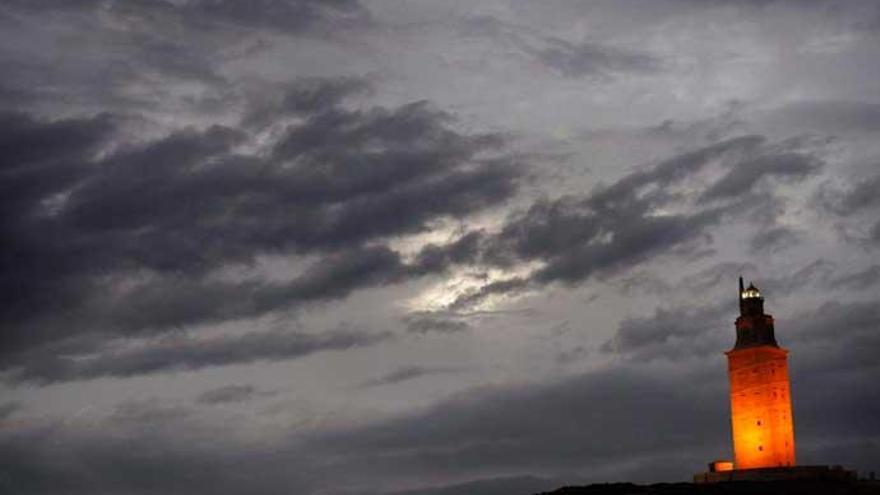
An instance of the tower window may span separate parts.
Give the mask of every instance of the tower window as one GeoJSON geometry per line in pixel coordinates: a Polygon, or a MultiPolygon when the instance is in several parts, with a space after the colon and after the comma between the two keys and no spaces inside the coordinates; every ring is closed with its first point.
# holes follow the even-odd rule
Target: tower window
{"type": "Polygon", "coordinates": [[[763,451],[763,446],[760,446],[759,444],[758,449],[759,451],[763,451]]]}
{"type": "Polygon", "coordinates": [[[761,426],[761,421],[759,420],[756,422],[757,426],[761,426]]]}

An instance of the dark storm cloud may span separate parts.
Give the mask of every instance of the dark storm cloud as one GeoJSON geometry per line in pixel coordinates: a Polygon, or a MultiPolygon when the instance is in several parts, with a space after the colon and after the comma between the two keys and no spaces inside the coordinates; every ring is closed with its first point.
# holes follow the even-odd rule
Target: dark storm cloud
{"type": "Polygon", "coordinates": [[[780,4],[792,6],[807,6],[812,7],[833,4],[833,0],[676,0],[681,2],[693,4],[701,6],[721,6],[744,7],[764,7],[775,4],[780,4]]]}
{"type": "Polygon", "coordinates": [[[220,387],[206,391],[198,396],[197,402],[205,404],[220,404],[246,402],[262,397],[275,395],[275,392],[270,392],[262,391],[251,385],[227,385],[229,386],[220,387]]]}
{"type": "Polygon", "coordinates": [[[601,76],[605,77],[616,73],[639,72],[651,72],[659,69],[660,65],[659,60],[643,53],[603,45],[596,43],[573,43],[557,38],[546,38],[547,46],[532,53],[536,60],[565,77],[601,76]]]}
{"type": "Polygon", "coordinates": [[[704,357],[711,356],[713,351],[725,348],[731,334],[726,333],[735,314],[735,300],[712,305],[691,307],[682,306],[665,309],[660,307],[650,317],[623,319],[613,337],[600,347],[601,352],[616,354],[643,362],[655,359],[670,359],[679,360],[689,357],[704,357]]]}
{"type": "Polygon", "coordinates": [[[224,25],[239,26],[256,29],[266,28],[287,32],[300,32],[317,26],[330,25],[336,27],[341,27],[366,23],[369,19],[369,13],[358,0],[261,0],[242,2],[231,0],[191,0],[178,5],[172,5],[184,17],[194,24],[208,21],[224,25]]]}
{"type": "Polygon", "coordinates": [[[453,314],[425,312],[418,312],[407,315],[403,320],[408,332],[416,334],[426,334],[434,332],[441,333],[454,333],[466,331],[472,327],[469,323],[453,314]]]}
{"type": "Polygon", "coordinates": [[[860,346],[852,345],[845,340],[855,338],[862,334],[877,333],[872,331],[880,322],[880,308],[875,301],[866,301],[846,303],[830,301],[811,311],[806,312],[801,316],[793,319],[800,321],[797,327],[800,338],[813,342],[817,340],[838,340],[843,345],[848,347],[869,349],[873,346],[860,346]]]}
{"type": "Polygon", "coordinates": [[[843,187],[826,183],[816,195],[816,202],[820,207],[833,214],[839,216],[841,221],[837,226],[844,241],[876,246],[880,244],[880,221],[876,221],[876,214],[880,209],[880,199],[880,175],[875,175],[862,179],[853,179],[850,184],[843,187]]]}
{"type": "Polygon", "coordinates": [[[57,10],[62,11],[75,10],[89,10],[94,9],[102,5],[106,1],[102,0],[36,0],[32,1],[24,0],[11,0],[5,3],[6,8],[13,8],[39,11],[48,10],[57,10]]]}
{"type": "Polygon", "coordinates": [[[127,113],[152,114],[186,109],[200,115],[219,114],[241,107],[251,84],[243,85],[222,68],[226,63],[269,50],[278,40],[276,35],[325,39],[336,38],[368,28],[371,24],[369,11],[356,0],[177,0],[74,0],[69,2],[53,0],[11,0],[0,5],[0,22],[4,22],[4,45],[17,47],[0,51],[0,63],[4,68],[4,79],[0,86],[0,108],[48,108],[51,115],[65,108],[97,108],[127,113]],[[32,41],[33,49],[19,44],[22,39],[32,41]]]}
{"type": "Polygon", "coordinates": [[[100,297],[96,300],[89,300],[83,309],[89,314],[91,323],[123,333],[138,334],[152,333],[194,324],[225,321],[257,316],[277,310],[294,309],[307,304],[344,298],[356,289],[386,285],[406,279],[407,269],[401,262],[398,254],[385,247],[376,246],[349,250],[328,255],[313,263],[299,276],[288,282],[275,283],[260,281],[230,282],[213,282],[191,277],[171,275],[132,289],[116,297],[100,297]]]}
{"type": "Polygon", "coordinates": [[[183,422],[189,421],[195,417],[195,410],[187,406],[164,402],[154,397],[149,397],[123,401],[111,408],[107,419],[108,425],[117,425],[141,427],[172,428],[183,422]]]}
{"type": "Polygon", "coordinates": [[[800,153],[781,152],[767,154],[754,159],[740,162],[702,195],[701,200],[710,200],[733,197],[744,193],[750,190],[764,177],[785,177],[800,179],[818,170],[822,162],[816,157],[800,153]]]}
{"type": "Polygon", "coordinates": [[[757,271],[757,267],[751,263],[720,262],[696,273],[687,275],[681,279],[681,281],[673,287],[666,285],[661,288],[665,291],[676,290],[689,290],[693,294],[705,294],[722,287],[722,290],[730,288],[730,293],[734,293],[732,285],[736,278],[746,273],[753,273],[757,271]]]}
{"type": "Polygon", "coordinates": [[[12,72],[0,85],[0,109],[19,109],[47,107],[57,108],[72,107],[78,109],[85,107],[130,114],[156,112],[173,100],[181,107],[185,106],[202,112],[217,111],[210,106],[221,97],[227,107],[238,98],[218,73],[212,57],[191,47],[179,46],[164,40],[146,40],[134,47],[122,48],[131,41],[111,40],[106,45],[115,49],[101,56],[112,61],[100,64],[94,60],[64,60],[56,65],[54,60],[21,62],[0,56],[0,64],[12,72]],[[198,85],[203,90],[197,95],[182,95],[173,91],[180,85],[198,85]],[[161,82],[151,75],[161,73],[161,82]]]}
{"type": "MultiPolygon", "coordinates": [[[[745,276],[746,283],[754,282],[768,301],[784,298],[798,298],[815,290],[832,297],[836,293],[831,289],[855,289],[864,295],[872,295],[864,290],[875,286],[876,278],[872,268],[842,276],[837,264],[821,257],[804,264],[790,266],[779,275],[771,276],[754,263],[722,262],[679,279],[663,280],[644,273],[626,282],[649,294],[660,296],[667,294],[683,294],[695,302],[691,304],[657,308],[654,315],[625,318],[620,324],[613,338],[602,347],[604,351],[644,359],[680,359],[683,354],[696,351],[693,356],[705,355],[713,349],[725,349],[733,344],[733,324],[738,312],[735,293],[737,276],[745,276]],[[717,305],[701,301],[720,301],[717,305]]],[[[828,325],[829,329],[837,325],[846,325],[845,311],[850,310],[859,315],[864,308],[850,307],[833,315],[821,315],[801,308],[794,312],[777,314],[777,335],[782,345],[799,345],[809,339],[801,336],[801,329],[828,325]]],[[[831,332],[842,337],[841,346],[851,346],[856,350],[863,345],[849,340],[855,333],[847,332],[831,332]]],[[[836,350],[825,357],[846,354],[841,350],[836,350]]],[[[832,304],[822,307],[830,311],[837,306],[832,304]]],[[[771,302],[767,312],[775,313],[771,302]]]]}
{"type": "MultiPolygon", "coordinates": [[[[854,371],[877,370],[877,361],[874,355],[876,349],[880,348],[880,334],[876,331],[880,326],[880,307],[877,300],[849,302],[829,301],[812,310],[794,315],[786,321],[792,347],[801,353],[802,373],[812,373],[817,376],[824,374],[847,375],[854,371]]],[[[864,406],[876,408],[876,404],[864,406]]]]}
{"type": "MultiPolygon", "coordinates": [[[[340,460],[353,477],[366,474],[365,468],[383,471],[394,468],[413,478],[430,475],[454,474],[459,477],[479,478],[497,473],[524,470],[539,475],[566,472],[587,468],[593,477],[606,479],[629,475],[634,480],[650,478],[672,465],[701,465],[700,459],[716,454],[726,440],[723,390],[707,386],[679,387],[689,379],[681,376],[673,378],[630,369],[605,371],[578,376],[556,383],[540,385],[479,388],[449,398],[424,411],[358,428],[317,435],[308,443],[319,456],[344,444],[347,454],[340,460]]],[[[716,379],[706,379],[703,383],[723,383],[720,369],[716,379]]]]}
{"type": "MultiPolygon", "coordinates": [[[[759,277],[755,282],[761,290],[768,294],[793,294],[806,287],[813,286],[823,287],[836,270],[835,264],[823,258],[818,258],[800,267],[793,267],[785,274],[775,277],[759,277]]],[[[760,273],[760,267],[755,267],[757,273],[760,273]]]]}
{"type": "Polygon", "coordinates": [[[803,101],[786,105],[773,112],[769,117],[772,122],[777,122],[786,126],[803,127],[826,131],[836,134],[850,132],[875,132],[880,131],[880,104],[868,102],[848,101],[803,101]]]}
{"type": "MultiPolygon", "coordinates": [[[[600,346],[600,351],[621,356],[639,363],[654,360],[666,360],[678,362],[687,357],[703,359],[714,358],[718,351],[730,348],[735,341],[734,322],[738,314],[734,280],[745,273],[761,273],[757,266],[749,263],[740,264],[727,262],[718,264],[674,282],[665,282],[657,289],[656,294],[687,293],[695,301],[689,304],[657,308],[652,315],[627,318],[621,321],[613,337],[600,346]],[[716,303],[699,303],[705,299],[719,301],[716,303]]],[[[824,332],[823,339],[833,335],[839,348],[825,355],[824,359],[844,361],[855,360],[867,366],[866,354],[858,350],[869,348],[876,344],[864,341],[866,330],[877,324],[878,316],[868,303],[849,304],[827,303],[817,310],[803,310],[791,315],[777,315],[777,335],[782,345],[798,347],[802,362],[814,360],[813,356],[828,350],[828,345],[812,337],[824,332]],[[845,331],[833,331],[844,327],[845,331]]],[[[774,297],[793,294],[809,286],[834,287],[871,283],[870,270],[847,277],[832,278],[836,268],[833,264],[820,258],[783,276],[758,278],[754,281],[764,295],[772,301],[774,297]]],[[[822,364],[831,370],[832,365],[822,364]]],[[[767,311],[773,313],[772,306],[767,311]]]]}
{"type": "Polygon", "coordinates": [[[460,217],[504,200],[514,192],[519,171],[518,163],[508,158],[479,158],[478,154],[496,149],[502,144],[496,136],[463,136],[443,125],[450,115],[433,110],[421,101],[392,110],[377,109],[364,113],[327,112],[317,115],[304,126],[291,127],[274,148],[275,158],[282,161],[298,159],[291,173],[296,173],[299,187],[288,192],[296,192],[298,200],[328,205],[325,209],[303,217],[299,223],[299,241],[303,246],[328,248],[378,236],[421,231],[428,220],[441,216],[460,217]]]}
{"type": "Polygon", "coordinates": [[[90,159],[115,129],[113,116],[102,114],[91,118],[65,119],[49,122],[37,121],[25,113],[5,112],[0,115],[0,153],[4,178],[4,185],[8,188],[1,199],[6,200],[15,192],[21,195],[36,194],[42,191],[34,191],[28,185],[38,182],[51,192],[55,189],[68,183],[72,179],[66,172],[65,166],[81,173],[86,171],[75,168],[83,165],[82,161],[90,159]],[[33,177],[41,172],[45,176],[33,177]],[[48,170],[52,165],[60,167],[48,170]],[[49,179],[59,176],[54,182],[49,179]]]}
{"type": "Polygon", "coordinates": [[[842,215],[846,215],[875,207],[880,205],[880,175],[874,175],[857,181],[848,188],[843,190],[835,189],[827,187],[822,191],[820,191],[820,199],[824,207],[833,212],[842,215]]]}
{"type": "Polygon", "coordinates": [[[0,421],[2,421],[16,413],[23,408],[19,402],[7,402],[0,405],[0,421]]]}
{"type": "Polygon", "coordinates": [[[34,46],[54,46],[51,50],[22,48],[0,53],[0,64],[11,69],[2,86],[18,99],[0,100],[0,104],[9,108],[51,108],[50,115],[64,108],[97,108],[128,113],[137,111],[147,113],[163,109],[171,100],[197,108],[200,99],[222,94],[231,100],[230,86],[219,71],[222,50],[235,43],[234,37],[208,34],[190,30],[184,35],[178,22],[168,16],[170,4],[160,0],[155,2],[9,2],[0,7],[0,17],[8,22],[7,40],[13,43],[21,39],[32,39],[34,46]],[[189,91],[174,91],[187,84],[189,91]],[[78,34],[62,35],[78,28],[78,34]]]}
{"type": "Polygon", "coordinates": [[[764,203],[755,200],[752,191],[764,176],[785,176],[797,181],[820,167],[821,160],[795,142],[768,143],[761,136],[745,136],[727,140],[679,155],[649,167],[628,174],[610,185],[598,187],[585,196],[567,196],[553,200],[540,199],[524,212],[510,217],[499,234],[489,236],[473,233],[468,241],[482,249],[479,255],[469,254],[463,259],[476,259],[500,266],[509,266],[520,261],[542,261],[543,265],[526,278],[520,277],[493,282],[460,296],[451,307],[460,309],[474,305],[495,294],[518,292],[552,283],[576,284],[593,275],[620,272],[665,254],[693,255],[698,244],[707,238],[709,230],[724,217],[754,210],[764,203]],[[698,193],[699,197],[723,200],[719,206],[704,207],[698,203],[679,213],[657,214],[658,209],[688,199],[672,189],[715,162],[725,171],[719,179],[698,193]]]}
{"type": "Polygon", "coordinates": [[[454,369],[449,368],[427,367],[415,365],[400,367],[389,373],[365,381],[360,385],[363,387],[374,387],[395,384],[434,374],[451,372],[454,369]]]}
{"type": "Polygon", "coordinates": [[[551,70],[564,77],[574,78],[587,77],[607,79],[620,74],[633,73],[646,73],[658,71],[661,67],[661,61],[647,52],[590,41],[572,42],[559,37],[546,35],[532,28],[507,22],[492,16],[485,15],[464,18],[458,29],[463,36],[489,38],[508,46],[529,60],[551,70]]]}
{"type": "Polygon", "coordinates": [[[448,309],[453,310],[463,310],[473,307],[487,298],[496,295],[514,295],[523,292],[528,289],[531,283],[528,279],[517,277],[490,282],[478,288],[467,291],[457,297],[453,302],[448,305],[448,309]]]}
{"type": "Polygon", "coordinates": [[[168,336],[136,344],[130,344],[114,349],[112,345],[88,354],[50,355],[31,354],[21,367],[10,372],[13,381],[29,381],[41,383],[88,379],[106,376],[121,377],[171,371],[190,371],[207,367],[268,361],[296,359],[321,351],[342,350],[371,345],[390,338],[390,334],[345,330],[325,331],[319,334],[309,334],[286,330],[275,330],[234,335],[199,338],[184,336],[168,336]]]}
{"type": "MultiPolygon", "coordinates": [[[[349,427],[281,435],[267,445],[237,444],[234,436],[217,434],[216,426],[200,421],[194,412],[143,402],[121,407],[108,421],[80,428],[74,420],[50,427],[31,426],[0,432],[3,487],[20,494],[53,492],[62,486],[70,494],[93,493],[98,485],[121,492],[184,493],[210,485],[215,493],[236,493],[247,489],[261,493],[314,493],[344,487],[351,493],[394,493],[394,486],[423,486],[444,493],[495,494],[493,483],[467,483],[523,473],[564,481],[573,479],[569,472],[583,473],[580,482],[626,479],[631,481],[682,480],[709,460],[730,452],[724,357],[715,351],[703,366],[655,368],[636,359],[623,367],[592,372],[553,382],[476,388],[450,396],[428,408],[349,427]],[[122,446],[139,444],[137,452],[122,446]],[[241,470],[223,469],[234,464],[241,470]]],[[[860,360],[845,370],[838,365],[856,354],[870,355],[878,318],[875,302],[824,306],[790,321],[779,337],[792,344],[793,393],[801,462],[826,465],[841,458],[827,456],[851,451],[854,438],[869,446],[880,440],[876,406],[880,402],[872,375],[864,371],[876,368],[876,360],[860,360]]],[[[876,449],[868,448],[848,466],[864,469],[879,461],[876,449]]],[[[636,350],[661,342],[651,332],[638,334],[636,350]]],[[[726,323],[723,333],[732,339],[732,324],[726,323]]]]}
{"type": "MultiPolygon", "coordinates": [[[[391,283],[444,269],[444,263],[422,259],[417,265],[405,266],[397,253],[380,244],[386,238],[425,231],[429,223],[441,217],[462,217],[504,201],[516,191],[522,166],[505,152],[499,136],[461,134],[452,128],[453,116],[421,102],[396,107],[349,111],[339,105],[344,95],[363,89],[363,83],[346,80],[296,82],[285,96],[288,105],[279,109],[275,119],[296,111],[302,120],[287,125],[268,153],[239,153],[254,138],[245,130],[221,126],[178,130],[161,138],[131,145],[109,142],[115,127],[112,117],[44,122],[17,113],[3,117],[4,187],[3,260],[4,320],[9,326],[7,352],[53,338],[51,316],[61,309],[76,317],[64,319],[68,332],[101,330],[128,333],[254,316],[307,303],[343,298],[355,289],[391,283]],[[289,282],[210,281],[209,273],[230,263],[251,264],[260,255],[308,254],[322,252],[320,261],[289,282]],[[144,271],[149,275],[129,289],[107,291],[107,284],[144,271]],[[113,152],[97,157],[94,150],[114,144],[113,152]]],[[[450,251],[451,261],[465,255],[450,251]]]]}
{"type": "Polygon", "coordinates": [[[18,402],[0,402],[0,493],[35,494],[495,495],[551,489],[570,482],[681,480],[731,451],[724,351],[733,342],[735,276],[770,266],[775,277],[755,279],[776,315],[780,343],[789,347],[800,462],[876,469],[880,447],[876,296],[879,270],[858,263],[874,253],[828,240],[825,221],[856,224],[865,240],[880,234],[870,163],[847,163],[872,157],[878,105],[857,101],[876,84],[871,33],[853,30],[843,13],[860,10],[821,1],[773,0],[550,2],[492,4],[336,0],[0,0],[0,106],[29,109],[0,119],[0,379],[18,402]],[[816,219],[793,199],[816,173],[853,182],[830,197],[830,214],[816,219]],[[479,282],[443,311],[399,314],[445,276],[451,291],[479,282]],[[716,141],[743,132],[838,135],[824,171],[819,152],[761,135],[716,141]],[[655,292],[628,298],[598,292],[626,275],[657,272],[655,292]],[[496,317],[467,309],[510,294],[537,294],[496,317]],[[491,12],[513,21],[485,18],[471,25],[473,39],[449,38],[463,12],[491,12]],[[534,147],[563,158],[527,171],[511,150],[534,147]],[[591,127],[647,126],[627,137],[579,136],[584,121],[591,127]],[[283,79],[351,71],[389,83],[375,91],[361,78],[283,79]],[[512,146],[501,135],[474,133],[473,129],[519,129],[525,138],[512,146]],[[612,338],[573,330],[540,342],[562,320],[612,338]],[[529,303],[547,304],[548,312],[517,320],[513,312],[529,303]],[[362,373],[370,355],[394,363],[376,375],[362,373]],[[466,117],[463,122],[428,102],[399,103],[427,96],[466,117]],[[677,154],[658,164],[627,168],[628,157],[652,160],[677,154]],[[155,393],[182,399],[112,403],[155,393]],[[312,321],[367,321],[370,326],[340,327],[312,321]],[[481,364],[454,375],[449,360],[481,364]],[[735,97],[723,119],[706,117],[735,97]],[[418,245],[444,235],[455,228],[451,242],[418,245]],[[592,297],[567,290],[585,282],[592,297]],[[268,387],[282,387],[266,410],[268,387]],[[222,377],[242,371],[251,379],[230,381],[222,377]],[[795,237],[803,241],[797,250],[782,252],[795,237]],[[797,103],[818,95],[839,100],[797,103]],[[785,311],[771,302],[784,295],[785,311]]]}
{"type": "MultiPolygon", "coordinates": [[[[476,389],[445,400],[426,410],[351,428],[280,435],[266,445],[239,442],[226,426],[205,423],[194,412],[143,401],[123,406],[98,428],[78,426],[76,422],[42,426],[34,425],[0,433],[3,488],[25,495],[60,490],[75,495],[110,489],[122,493],[189,493],[210,487],[213,493],[339,493],[344,486],[370,493],[391,492],[394,487],[457,484],[526,470],[553,475],[589,466],[591,481],[633,474],[632,480],[647,479],[676,465],[682,477],[714,455],[726,441],[723,393],[710,387],[681,387],[681,378],[670,379],[632,371],[614,371],[580,376],[548,385],[514,386],[476,389]],[[452,474],[459,483],[448,483],[437,475],[452,474]],[[644,420],[648,403],[653,421],[644,420]]],[[[472,483],[469,494],[496,493],[492,483],[472,483]]]]}
{"type": "Polygon", "coordinates": [[[800,238],[797,232],[789,228],[783,227],[774,227],[768,229],[759,231],[752,239],[750,243],[750,247],[753,252],[768,253],[779,251],[796,244],[800,238]]]}
{"type": "Polygon", "coordinates": [[[875,244],[880,243],[880,221],[877,221],[871,228],[869,234],[869,239],[875,244]]]}
{"type": "Polygon", "coordinates": [[[804,445],[819,451],[811,454],[811,459],[823,459],[818,454],[836,456],[824,458],[859,466],[862,472],[876,468],[880,433],[875,419],[880,413],[880,398],[874,385],[877,379],[878,365],[875,354],[880,345],[877,329],[880,325],[880,307],[876,299],[852,302],[830,301],[787,318],[777,317],[777,337],[783,346],[791,351],[789,358],[796,426],[799,437],[799,459],[804,459],[804,445]],[[855,452],[864,452],[867,457],[855,456],[855,452]]]}
{"type": "Polygon", "coordinates": [[[307,115],[328,110],[340,104],[345,98],[370,91],[371,87],[367,81],[357,78],[341,78],[339,79],[305,79],[286,84],[271,94],[262,96],[259,100],[251,104],[251,108],[243,120],[246,125],[261,126],[271,123],[280,118],[288,116],[307,115]]]}
{"type": "MultiPolygon", "coordinates": [[[[880,346],[875,329],[880,325],[880,311],[875,301],[868,301],[843,303],[831,300],[811,309],[801,310],[792,314],[775,315],[777,339],[783,347],[791,348],[797,354],[799,374],[812,375],[812,380],[825,373],[845,375],[854,371],[866,373],[876,368],[876,362],[872,357],[873,350],[880,346]]],[[[695,304],[656,309],[652,316],[623,319],[613,337],[600,347],[600,352],[616,354],[641,363],[662,359],[678,362],[687,357],[703,359],[713,358],[719,351],[729,349],[735,341],[734,322],[739,313],[732,290],[729,297],[716,304],[695,304]]],[[[806,286],[827,263],[820,260],[798,271],[792,278],[759,280],[758,285],[765,297],[773,298],[772,294],[785,294],[806,286]]],[[[687,290],[685,282],[681,282],[670,290],[687,290]]],[[[769,306],[768,313],[775,313],[769,306]]]]}
{"type": "MultiPolygon", "coordinates": [[[[7,134],[15,139],[4,146],[8,160],[4,173],[4,186],[10,188],[2,228],[4,260],[0,274],[4,281],[3,322],[17,331],[6,331],[7,351],[17,348],[22,340],[42,337],[24,329],[28,320],[60,309],[71,310],[92,286],[91,275],[122,268],[138,257],[138,229],[144,232],[153,221],[148,211],[153,206],[160,210],[163,203],[155,201],[160,190],[151,187],[150,180],[161,176],[174,166],[191,166],[205,156],[223,151],[236,136],[228,129],[214,128],[203,134],[187,132],[136,152],[121,152],[100,164],[86,159],[76,147],[87,149],[106,144],[106,125],[91,139],[78,140],[96,125],[94,121],[37,122],[19,118],[6,121],[7,134]],[[141,166],[145,170],[142,179],[126,175],[141,166]],[[52,130],[74,128],[60,135],[52,130]],[[77,207],[70,208],[71,201],[80,203],[77,207]],[[53,207],[52,198],[59,198],[53,207]],[[77,201],[85,196],[90,200],[77,201]]],[[[155,246],[156,250],[147,256],[160,257],[162,248],[155,246]]]]}
{"type": "Polygon", "coordinates": [[[190,410],[143,402],[122,404],[99,428],[76,426],[75,422],[48,424],[36,422],[0,432],[0,491],[25,495],[61,492],[76,495],[100,493],[120,493],[143,494],[160,492],[172,495],[186,495],[206,490],[218,494],[260,493],[265,494],[313,493],[316,481],[301,469],[290,469],[294,465],[307,470],[304,453],[297,451],[296,457],[289,454],[290,448],[274,452],[246,443],[234,442],[229,437],[229,428],[209,427],[194,416],[190,410]]]}
{"type": "MultiPolygon", "coordinates": [[[[25,115],[5,113],[0,118],[0,208],[4,212],[0,221],[0,281],[1,319],[8,324],[38,312],[55,310],[77,296],[77,290],[66,283],[65,277],[78,269],[75,261],[58,249],[67,242],[62,229],[57,229],[50,218],[51,200],[88,175],[92,169],[91,160],[115,129],[112,118],[104,115],[86,119],[70,119],[47,122],[36,121],[25,115]]],[[[5,338],[9,345],[17,340],[7,330],[5,338]]],[[[76,246],[68,244],[69,251],[76,251],[76,246]]]]}
{"type": "Polygon", "coordinates": [[[831,281],[831,288],[847,288],[861,290],[870,288],[880,283],[880,265],[872,265],[864,270],[857,272],[840,276],[831,281]]]}
{"type": "Polygon", "coordinates": [[[628,174],[610,186],[598,192],[596,201],[611,204],[627,200],[642,187],[653,184],[667,186],[699,171],[715,160],[723,159],[728,154],[732,155],[732,160],[745,156],[751,156],[760,152],[766,141],[765,137],[757,135],[746,135],[725,140],[703,147],[676,155],[657,164],[628,174]]]}
{"type": "Polygon", "coordinates": [[[375,109],[365,113],[334,109],[314,115],[302,124],[289,126],[274,148],[275,157],[269,160],[234,154],[231,148],[243,138],[238,130],[216,127],[204,132],[180,132],[140,148],[119,152],[102,163],[102,167],[71,195],[62,217],[76,226],[110,234],[150,226],[150,230],[140,236],[138,263],[157,270],[191,269],[251,256],[254,251],[336,249],[384,236],[425,230],[425,222],[443,215],[462,216],[504,200],[515,191],[518,165],[506,158],[480,157],[502,145],[495,136],[465,136],[446,127],[450,115],[431,109],[426,103],[415,103],[391,110],[375,109]]]}
{"type": "MultiPolygon", "coordinates": [[[[432,333],[444,334],[462,332],[478,327],[487,320],[496,318],[521,317],[529,318],[537,316],[538,312],[531,308],[515,310],[471,311],[458,311],[453,308],[448,308],[444,310],[428,311],[415,311],[404,316],[402,320],[409,333],[424,335],[432,333]]],[[[467,298],[470,293],[465,292],[457,302],[453,302],[452,306],[464,306],[462,298],[467,298]]]]}
{"type": "Polygon", "coordinates": [[[227,28],[234,27],[275,30],[286,33],[300,33],[318,27],[341,27],[365,24],[369,19],[369,12],[356,0],[252,0],[245,2],[230,0],[186,0],[179,2],[163,0],[139,0],[120,2],[104,0],[12,0],[6,4],[6,8],[27,12],[55,12],[66,13],[79,11],[87,14],[108,13],[117,13],[127,16],[136,16],[141,22],[181,23],[190,28],[227,28]]]}
{"type": "MultiPolygon", "coordinates": [[[[354,433],[363,446],[374,446],[399,462],[405,446],[419,445],[423,447],[403,456],[419,470],[443,465],[447,462],[465,465],[472,454],[480,466],[500,462],[509,467],[519,461],[540,473],[542,465],[564,470],[567,462],[598,468],[606,463],[613,465],[617,452],[626,451],[630,437],[638,446],[639,455],[655,459],[632,471],[662,469],[662,457],[673,456],[675,442],[686,438],[694,440],[685,450],[699,458],[694,449],[704,449],[712,457],[726,451],[726,408],[723,356],[713,351],[711,360],[718,365],[707,375],[660,378],[655,374],[642,374],[631,369],[586,375],[558,384],[521,389],[516,388],[480,390],[453,399],[425,413],[354,433]],[[670,448],[666,454],[646,453],[659,429],[635,441],[641,426],[663,420],[677,424],[668,429],[683,436],[657,440],[658,449],[670,448]],[[645,421],[638,403],[651,404],[653,421],[645,421]],[[714,447],[697,447],[702,440],[719,442],[714,447]],[[673,390],[678,400],[664,401],[666,391],[673,390]],[[601,461],[591,459],[592,448],[601,461]]],[[[817,344],[814,352],[796,347],[791,358],[797,371],[795,386],[816,378],[817,367],[804,365],[810,355],[823,356],[827,372],[838,367],[829,361],[848,361],[854,353],[867,356],[875,346],[861,341],[877,323],[876,304],[830,305],[791,319],[782,337],[801,346],[817,344]],[[839,345],[829,349],[826,343],[835,339],[839,345]],[[849,332],[828,332],[835,328],[848,328],[849,332]],[[819,342],[811,337],[821,333],[819,342]]],[[[854,392],[861,389],[852,380],[867,386],[873,379],[870,374],[844,374],[825,382],[833,388],[813,391],[803,386],[796,388],[795,404],[802,446],[835,432],[844,438],[856,431],[864,438],[877,438],[880,433],[872,419],[875,415],[876,394],[867,397],[854,392]],[[847,417],[846,427],[838,423],[847,417]]],[[[801,458],[829,462],[811,447],[801,448],[801,458]]],[[[718,333],[732,342],[732,321],[727,321],[718,333]]],[[[700,310],[680,313],[684,322],[702,314],[700,310]]],[[[869,465],[877,460],[875,453],[858,461],[858,465],[869,465]]],[[[659,340],[650,338],[637,340],[640,346],[658,344],[659,340]]],[[[862,370],[876,365],[868,359],[857,360],[862,370]]],[[[709,310],[713,321],[725,310],[709,310]]],[[[630,479],[652,475],[629,473],[630,479]]],[[[707,351],[690,350],[707,357],[707,351]]],[[[686,336],[698,336],[700,329],[686,336]]],[[[672,322],[671,311],[665,321],[672,322]]],[[[659,336],[644,326],[650,335],[659,336]]]]}
{"type": "Polygon", "coordinates": [[[486,236],[483,231],[473,231],[462,236],[450,243],[443,245],[429,243],[420,250],[413,264],[418,269],[428,271],[436,271],[452,264],[463,264],[475,262],[479,260],[481,244],[486,236]]]}
{"type": "Polygon", "coordinates": [[[628,268],[654,257],[663,254],[675,246],[700,238],[708,227],[716,224],[721,219],[723,212],[719,210],[709,210],[692,215],[672,215],[664,217],[641,216],[620,218],[613,226],[607,225],[592,243],[580,246],[555,256],[548,265],[538,270],[535,277],[540,283],[562,282],[568,284],[575,284],[599,271],[611,271],[628,268]],[[602,242],[601,235],[610,232],[611,242],[602,242]]]}

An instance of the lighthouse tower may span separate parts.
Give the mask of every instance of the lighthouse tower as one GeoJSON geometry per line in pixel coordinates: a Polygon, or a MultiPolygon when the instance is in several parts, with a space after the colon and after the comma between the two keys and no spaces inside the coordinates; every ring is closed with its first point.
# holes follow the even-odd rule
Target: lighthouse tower
{"type": "Polygon", "coordinates": [[[795,446],[787,358],[788,351],[779,347],[775,339],[773,316],[764,313],[763,299],[758,289],[752,284],[745,288],[740,277],[738,295],[740,314],[736,321],[736,342],[732,350],[727,351],[730,388],[731,423],[735,460],[717,459],[709,463],[709,471],[694,474],[694,483],[714,483],[736,481],[783,481],[787,480],[849,482],[855,481],[857,473],[837,465],[795,466],[795,446]]]}
{"type": "Polygon", "coordinates": [[[735,323],[737,339],[734,348],[727,352],[730,387],[731,422],[735,459],[735,470],[776,467],[790,467],[795,465],[795,447],[787,359],[788,351],[778,346],[774,334],[774,321],[772,316],[764,313],[763,305],[764,301],[758,289],[751,283],[748,288],[743,288],[743,279],[739,278],[739,302],[740,314],[735,323]]]}

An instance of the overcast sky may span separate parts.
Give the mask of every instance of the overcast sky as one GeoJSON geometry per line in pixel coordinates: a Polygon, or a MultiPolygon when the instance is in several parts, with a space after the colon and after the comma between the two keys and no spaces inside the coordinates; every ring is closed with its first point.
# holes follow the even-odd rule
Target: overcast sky
{"type": "Polygon", "coordinates": [[[683,481],[713,459],[731,457],[725,351],[733,345],[739,274],[762,289],[780,344],[789,349],[798,462],[880,471],[880,4],[875,1],[771,0],[3,0],[0,11],[0,491],[21,494],[163,494],[468,495],[525,494],[573,483],[683,481]]]}

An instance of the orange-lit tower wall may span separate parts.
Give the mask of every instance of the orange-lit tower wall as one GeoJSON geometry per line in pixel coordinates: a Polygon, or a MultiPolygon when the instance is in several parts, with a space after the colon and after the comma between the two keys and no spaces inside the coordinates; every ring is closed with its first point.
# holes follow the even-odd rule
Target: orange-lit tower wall
{"type": "Polygon", "coordinates": [[[795,447],[787,359],[788,351],[779,347],[775,339],[773,317],[763,312],[763,299],[754,284],[744,289],[741,277],[739,283],[739,295],[740,315],[735,322],[737,337],[735,348],[727,352],[730,387],[731,422],[736,469],[795,466],[795,447]]]}

